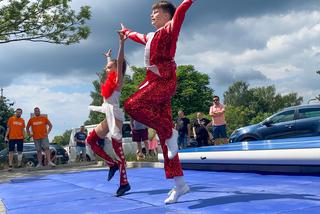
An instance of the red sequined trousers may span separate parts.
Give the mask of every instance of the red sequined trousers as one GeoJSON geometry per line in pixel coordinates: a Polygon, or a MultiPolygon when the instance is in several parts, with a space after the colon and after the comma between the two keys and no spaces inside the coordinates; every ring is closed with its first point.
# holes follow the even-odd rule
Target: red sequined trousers
{"type": "Polygon", "coordinates": [[[172,120],[171,107],[171,98],[175,91],[176,83],[175,78],[171,79],[165,79],[159,78],[151,82],[131,96],[124,104],[125,111],[134,119],[142,123],[151,128],[155,129],[160,139],[160,143],[162,147],[164,158],[164,163],[166,178],[170,179],[176,176],[182,176],[183,173],[178,155],[178,153],[171,161],[168,157],[167,152],[167,147],[165,143],[165,140],[171,137],[172,133],[173,124],[172,120]]]}

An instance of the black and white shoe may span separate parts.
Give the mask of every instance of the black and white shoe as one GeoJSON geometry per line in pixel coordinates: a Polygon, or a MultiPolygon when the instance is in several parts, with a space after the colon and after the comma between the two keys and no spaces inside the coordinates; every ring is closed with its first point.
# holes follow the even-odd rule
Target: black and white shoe
{"type": "Polygon", "coordinates": [[[117,198],[118,197],[123,195],[132,188],[130,187],[129,183],[125,185],[121,185],[118,189],[116,193],[117,198]]]}
{"type": "Polygon", "coordinates": [[[115,166],[110,167],[107,180],[110,181],[113,177],[117,170],[119,170],[119,168],[117,164],[113,165],[115,166]]]}

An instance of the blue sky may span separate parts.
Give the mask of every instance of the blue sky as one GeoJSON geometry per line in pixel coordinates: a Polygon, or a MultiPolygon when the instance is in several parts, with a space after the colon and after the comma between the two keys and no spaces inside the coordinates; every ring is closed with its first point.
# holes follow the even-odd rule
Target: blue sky
{"type": "MultiPolygon", "coordinates": [[[[320,0],[300,0],[198,0],[189,10],[179,38],[176,60],[178,65],[187,64],[194,65],[197,70],[210,76],[210,85],[220,97],[234,81],[241,80],[247,81],[252,87],[271,85],[275,85],[278,93],[284,94],[296,92],[303,97],[306,102],[320,93],[319,81],[320,77],[314,72],[320,68],[320,0]]],[[[23,116],[27,119],[35,106],[39,106],[43,113],[47,113],[53,124],[54,128],[49,138],[62,133],[67,129],[81,125],[88,117],[89,112],[87,106],[91,103],[90,92],[93,88],[91,82],[97,78],[96,72],[100,72],[104,65],[103,51],[111,48],[116,52],[118,43],[115,31],[119,28],[119,23],[123,22],[127,27],[143,33],[149,32],[154,30],[150,23],[150,9],[154,1],[146,0],[77,0],[72,2],[72,7],[77,10],[82,5],[89,5],[92,9],[92,18],[88,23],[92,31],[89,39],[72,46],[63,46],[41,43],[22,42],[3,44],[0,49],[0,75],[0,86],[5,89],[5,95],[16,103],[14,107],[21,107],[25,110],[23,116]]],[[[143,66],[143,46],[127,41],[126,46],[126,57],[131,65],[143,66]]],[[[180,0],[171,1],[178,5],[180,0]]]]}

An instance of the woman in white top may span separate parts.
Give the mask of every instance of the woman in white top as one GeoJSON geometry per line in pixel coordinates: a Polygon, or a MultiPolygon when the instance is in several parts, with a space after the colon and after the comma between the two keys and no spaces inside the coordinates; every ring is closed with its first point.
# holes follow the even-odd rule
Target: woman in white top
{"type": "Polygon", "coordinates": [[[115,196],[120,196],[131,189],[127,179],[126,170],[126,164],[122,146],[122,124],[124,120],[124,114],[119,105],[119,100],[123,83],[123,79],[126,68],[126,63],[124,57],[124,43],[126,39],[123,33],[119,33],[119,51],[117,60],[111,58],[111,49],[106,54],[108,61],[105,68],[106,74],[106,81],[101,86],[101,95],[103,96],[104,102],[101,107],[92,106],[88,107],[92,110],[106,113],[106,118],[90,133],[87,139],[87,142],[95,153],[104,159],[109,167],[108,181],[111,180],[117,170],[120,172],[120,186],[115,196]],[[103,139],[107,136],[108,132],[110,134],[113,148],[118,160],[113,160],[98,144],[98,140],[103,139]]]}

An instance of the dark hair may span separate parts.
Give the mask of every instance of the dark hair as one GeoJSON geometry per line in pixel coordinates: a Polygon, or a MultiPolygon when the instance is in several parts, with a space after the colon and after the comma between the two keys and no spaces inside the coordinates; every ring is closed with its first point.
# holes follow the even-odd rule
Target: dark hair
{"type": "MultiPolygon", "coordinates": [[[[122,66],[123,70],[122,68],[123,76],[125,74],[127,66],[127,63],[125,59],[123,61],[123,66],[122,64],[123,68],[122,66]]],[[[116,64],[117,66],[118,60],[116,59],[111,59],[110,62],[112,62],[116,64]]]]}
{"type": "Polygon", "coordinates": [[[160,1],[156,3],[152,6],[152,10],[159,9],[161,9],[166,12],[170,14],[172,20],[173,15],[174,16],[176,9],[176,8],[171,2],[164,0],[160,0],[160,1]]]}
{"type": "Polygon", "coordinates": [[[17,108],[16,111],[20,110],[22,113],[22,109],[21,108],[17,108]]]}
{"type": "Polygon", "coordinates": [[[216,95],[212,98],[215,99],[213,98],[218,98],[218,100],[220,100],[219,96],[216,95]]]}

